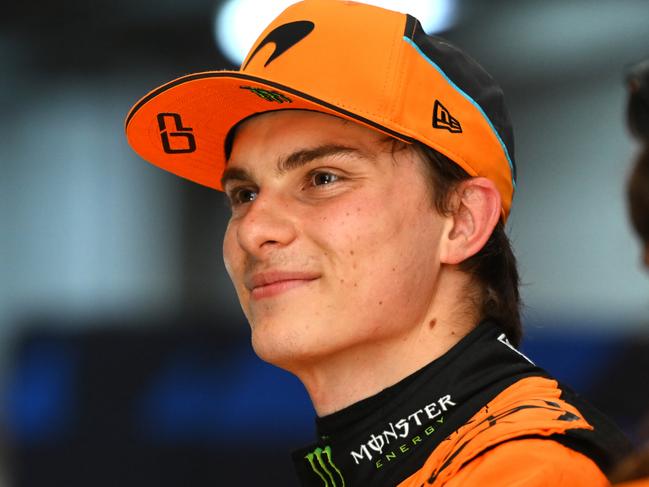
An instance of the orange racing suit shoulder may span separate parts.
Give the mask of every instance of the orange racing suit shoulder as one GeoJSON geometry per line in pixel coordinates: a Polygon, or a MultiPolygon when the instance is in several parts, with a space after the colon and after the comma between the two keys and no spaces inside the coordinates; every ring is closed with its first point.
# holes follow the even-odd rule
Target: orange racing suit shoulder
{"type": "Polygon", "coordinates": [[[422,468],[400,483],[399,487],[480,485],[486,487],[500,485],[561,486],[604,486],[610,484],[595,462],[583,454],[565,446],[556,440],[569,430],[581,430],[592,431],[593,427],[586,421],[576,407],[561,399],[562,391],[555,380],[542,377],[527,377],[511,385],[478,411],[471,419],[442,442],[427,459],[422,468]]]}

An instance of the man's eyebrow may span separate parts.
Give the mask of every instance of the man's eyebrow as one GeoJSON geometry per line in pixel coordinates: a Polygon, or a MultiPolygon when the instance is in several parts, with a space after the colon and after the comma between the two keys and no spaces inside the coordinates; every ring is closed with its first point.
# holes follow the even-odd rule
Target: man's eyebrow
{"type": "Polygon", "coordinates": [[[363,152],[357,148],[347,146],[332,144],[327,144],[312,148],[299,150],[279,160],[277,167],[280,174],[299,168],[315,160],[327,157],[342,155],[363,155],[363,152]]]}
{"type": "MultiPolygon", "coordinates": [[[[303,166],[313,161],[321,158],[348,154],[361,156],[365,153],[357,148],[334,144],[327,144],[311,148],[298,150],[279,160],[277,166],[277,170],[280,175],[303,166]]],[[[221,179],[221,187],[225,188],[226,183],[232,180],[247,181],[252,181],[253,179],[250,173],[244,169],[233,167],[228,167],[225,170],[221,179]]]]}
{"type": "Polygon", "coordinates": [[[221,178],[221,188],[225,189],[227,183],[232,180],[245,181],[252,181],[252,177],[249,172],[244,169],[230,167],[226,167],[221,178]]]}

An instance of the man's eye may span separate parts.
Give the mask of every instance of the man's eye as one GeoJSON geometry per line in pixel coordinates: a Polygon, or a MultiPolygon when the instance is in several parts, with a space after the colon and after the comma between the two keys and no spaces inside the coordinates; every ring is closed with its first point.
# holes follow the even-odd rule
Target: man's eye
{"type": "Polygon", "coordinates": [[[332,173],[326,172],[318,172],[311,175],[311,181],[314,186],[327,185],[335,182],[339,179],[337,175],[332,173]]]}
{"type": "Polygon", "coordinates": [[[235,189],[229,193],[229,199],[232,205],[235,205],[247,203],[254,201],[257,197],[257,191],[249,188],[239,188],[235,189]]]}

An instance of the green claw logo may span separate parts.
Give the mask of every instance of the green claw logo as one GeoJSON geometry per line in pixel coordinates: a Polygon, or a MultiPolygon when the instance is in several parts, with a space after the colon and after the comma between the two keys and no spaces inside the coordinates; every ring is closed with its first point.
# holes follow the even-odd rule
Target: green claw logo
{"type": "Polygon", "coordinates": [[[266,101],[280,103],[292,103],[292,100],[283,94],[276,91],[265,90],[265,89],[248,86],[240,86],[241,89],[249,90],[250,91],[266,101]]]}
{"type": "Polygon", "coordinates": [[[320,478],[323,482],[325,487],[345,487],[345,482],[341,472],[336,466],[333,461],[331,448],[327,446],[323,449],[318,447],[313,452],[306,455],[305,458],[308,462],[313,470],[320,478]]]}

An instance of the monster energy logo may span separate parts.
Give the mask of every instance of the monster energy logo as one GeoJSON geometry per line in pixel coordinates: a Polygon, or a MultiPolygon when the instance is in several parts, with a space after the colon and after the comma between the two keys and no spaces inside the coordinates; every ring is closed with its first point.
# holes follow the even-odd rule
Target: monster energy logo
{"type": "Polygon", "coordinates": [[[292,103],[291,99],[279,92],[266,90],[261,88],[257,88],[249,86],[240,86],[241,89],[245,89],[250,91],[258,96],[263,99],[270,102],[285,103],[292,103]]]}
{"type": "Polygon", "coordinates": [[[323,449],[318,447],[313,452],[306,455],[305,458],[313,470],[320,478],[323,482],[325,487],[345,487],[345,482],[341,472],[336,466],[333,461],[331,448],[327,446],[323,449]]]}

